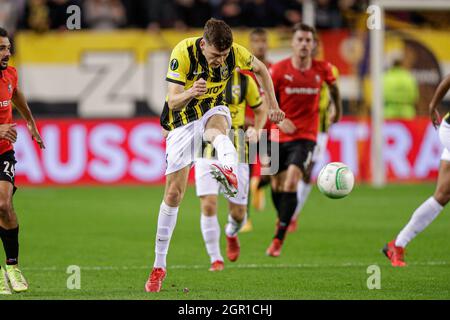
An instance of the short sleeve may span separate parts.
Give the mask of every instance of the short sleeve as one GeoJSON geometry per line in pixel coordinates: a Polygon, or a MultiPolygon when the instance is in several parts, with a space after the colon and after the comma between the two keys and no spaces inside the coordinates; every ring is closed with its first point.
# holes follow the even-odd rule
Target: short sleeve
{"type": "MultiPolygon", "coordinates": [[[[334,75],[333,68],[334,66],[330,63],[329,62],[325,62],[324,65],[324,80],[327,84],[331,84],[335,82],[336,80],[336,76],[334,75]]],[[[337,71],[337,68],[336,69],[337,71]]]]}
{"type": "Polygon", "coordinates": [[[13,84],[12,82],[13,87],[13,91],[15,91],[17,89],[18,85],[18,75],[17,70],[13,67],[9,67],[10,71],[10,73],[13,79],[13,84]]]}
{"type": "Polygon", "coordinates": [[[238,44],[234,43],[233,45],[234,53],[235,53],[236,67],[237,67],[243,70],[252,70],[252,65],[254,58],[254,56],[244,47],[238,44]]]}
{"type": "Polygon", "coordinates": [[[176,83],[181,85],[185,85],[186,81],[187,74],[189,70],[189,64],[188,53],[186,48],[184,42],[180,42],[173,50],[171,54],[167,73],[166,77],[166,81],[176,83]]]}
{"type": "Polygon", "coordinates": [[[256,108],[260,106],[262,104],[262,100],[257,83],[256,82],[251,76],[247,75],[246,76],[248,80],[248,85],[245,99],[246,99],[247,104],[252,108],[256,108]]]}

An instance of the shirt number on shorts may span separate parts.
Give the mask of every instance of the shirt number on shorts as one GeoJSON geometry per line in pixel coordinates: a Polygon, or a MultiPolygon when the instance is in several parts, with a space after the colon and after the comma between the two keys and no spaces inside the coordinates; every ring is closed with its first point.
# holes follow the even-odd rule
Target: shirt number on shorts
{"type": "Polygon", "coordinates": [[[15,169],[14,164],[11,163],[7,161],[4,161],[4,163],[5,167],[3,172],[7,175],[12,179],[14,178],[15,174],[15,169]]]}

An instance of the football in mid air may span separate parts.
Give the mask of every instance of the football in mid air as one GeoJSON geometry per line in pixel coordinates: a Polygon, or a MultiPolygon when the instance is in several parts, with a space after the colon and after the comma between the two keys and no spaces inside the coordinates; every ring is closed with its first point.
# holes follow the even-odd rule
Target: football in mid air
{"type": "Polygon", "coordinates": [[[345,164],[340,162],[333,162],[329,163],[322,168],[318,176],[317,183],[320,192],[328,197],[333,199],[337,199],[342,198],[346,196],[352,191],[354,184],[354,176],[352,172],[349,167],[345,164]]]}

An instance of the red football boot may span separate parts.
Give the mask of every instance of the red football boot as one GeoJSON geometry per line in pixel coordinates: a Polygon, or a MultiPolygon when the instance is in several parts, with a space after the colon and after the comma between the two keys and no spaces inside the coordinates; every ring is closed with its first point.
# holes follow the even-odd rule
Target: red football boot
{"type": "Polygon", "coordinates": [[[209,271],[215,272],[216,271],[222,271],[224,268],[224,262],[220,260],[217,260],[212,263],[210,269],[209,267],[209,271]]]}
{"type": "Polygon", "coordinates": [[[282,241],[277,238],[274,238],[271,244],[267,250],[266,253],[266,255],[274,257],[278,257],[281,253],[282,243],[282,241]]]}
{"type": "Polygon", "coordinates": [[[226,252],[228,259],[232,262],[236,261],[238,258],[240,254],[240,246],[239,241],[237,236],[232,237],[226,236],[227,244],[226,248],[226,252]]]}
{"type": "Polygon", "coordinates": [[[231,197],[235,197],[237,193],[238,185],[238,181],[236,176],[233,172],[232,168],[225,166],[221,167],[220,165],[212,164],[211,167],[211,173],[214,178],[224,187],[224,193],[231,197]]]}
{"type": "Polygon", "coordinates": [[[295,233],[293,232],[297,231],[297,219],[292,218],[288,227],[287,230],[288,233],[295,233]]]}
{"type": "Polygon", "coordinates": [[[396,246],[395,245],[395,240],[392,240],[392,241],[385,245],[382,251],[385,255],[391,262],[392,266],[397,267],[405,267],[406,265],[404,258],[405,252],[404,248],[396,246]]]}
{"type": "Polygon", "coordinates": [[[162,268],[153,268],[153,269],[150,276],[145,285],[145,288],[146,292],[160,292],[162,285],[162,283],[166,276],[166,270],[162,268]]]}

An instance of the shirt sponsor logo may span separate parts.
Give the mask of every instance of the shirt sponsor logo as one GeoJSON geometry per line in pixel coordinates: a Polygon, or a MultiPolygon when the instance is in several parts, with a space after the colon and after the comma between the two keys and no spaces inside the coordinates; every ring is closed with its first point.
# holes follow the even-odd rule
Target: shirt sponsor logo
{"type": "Polygon", "coordinates": [[[239,99],[241,95],[241,86],[239,85],[233,85],[232,88],[232,94],[235,99],[239,99]]]}
{"type": "Polygon", "coordinates": [[[285,90],[286,94],[290,95],[291,94],[298,94],[313,95],[317,95],[319,92],[319,88],[314,88],[296,87],[292,88],[290,87],[286,87],[285,90]]]}
{"type": "Polygon", "coordinates": [[[10,104],[11,100],[7,100],[3,101],[0,101],[0,107],[8,107],[10,104]]]}
{"type": "Polygon", "coordinates": [[[206,95],[211,94],[215,94],[219,92],[222,87],[223,86],[218,86],[214,87],[208,88],[206,93],[204,94],[206,95]]]}

